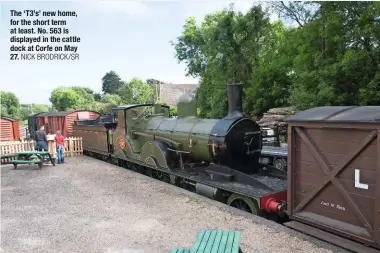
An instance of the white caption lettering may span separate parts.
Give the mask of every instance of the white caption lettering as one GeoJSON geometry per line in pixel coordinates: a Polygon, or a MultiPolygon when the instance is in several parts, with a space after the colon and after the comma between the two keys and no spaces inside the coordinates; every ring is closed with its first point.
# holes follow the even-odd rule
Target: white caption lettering
{"type": "Polygon", "coordinates": [[[324,202],[322,199],[321,204],[322,205],[323,205],[327,207],[330,207],[338,209],[344,211],[346,210],[345,207],[338,204],[331,203],[327,202],[324,202]]]}
{"type": "Polygon", "coordinates": [[[368,184],[366,184],[360,183],[360,171],[359,169],[355,169],[355,187],[358,188],[364,189],[368,189],[368,184]]]}

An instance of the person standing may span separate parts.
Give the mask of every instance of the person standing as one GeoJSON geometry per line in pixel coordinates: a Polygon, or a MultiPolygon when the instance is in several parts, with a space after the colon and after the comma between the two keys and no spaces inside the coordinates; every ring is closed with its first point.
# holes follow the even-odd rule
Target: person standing
{"type": "Polygon", "coordinates": [[[64,163],[64,142],[65,144],[64,136],[62,135],[60,130],[59,129],[56,133],[55,140],[56,144],[56,148],[58,161],[57,163],[59,164],[64,163]]]}
{"type": "Polygon", "coordinates": [[[36,132],[35,137],[36,143],[36,147],[34,148],[38,151],[48,151],[48,147],[46,134],[44,130],[44,126],[43,126],[37,131],[36,132]]]}

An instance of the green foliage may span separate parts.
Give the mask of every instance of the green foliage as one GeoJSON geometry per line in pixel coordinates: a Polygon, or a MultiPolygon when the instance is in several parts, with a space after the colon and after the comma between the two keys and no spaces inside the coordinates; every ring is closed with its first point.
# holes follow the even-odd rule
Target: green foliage
{"type": "Polygon", "coordinates": [[[102,79],[102,90],[104,93],[113,94],[117,94],[119,91],[122,85],[121,79],[118,74],[114,71],[110,71],[109,73],[108,71],[102,79]]]}
{"type": "Polygon", "coordinates": [[[49,99],[53,105],[56,110],[60,111],[64,111],[73,110],[77,107],[80,100],[81,100],[80,96],[76,91],[71,88],[67,87],[58,87],[53,90],[49,99]]]}
{"type": "Polygon", "coordinates": [[[227,98],[226,88],[228,83],[243,83],[245,96],[244,103],[245,114],[260,113],[274,105],[279,106],[287,105],[287,99],[279,99],[287,92],[290,81],[286,74],[289,70],[288,61],[275,62],[283,52],[276,49],[286,42],[282,35],[287,31],[281,22],[270,24],[268,16],[260,6],[255,6],[245,14],[234,11],[232,7],[206,16],[202,24],[198,27],[194,18],[187,19],[183,33],[174,44],[178,60],[186,63],[188,67],[188,75],[201,77],[200,87],[197,92],[197,99],[201,117],[214,117],[219,118],[225,116],[227,112],[227,98]]]}
{"type": "Polygon", "coordinates": [[[75,109],[93,109],[94,104],[95,100],[94,95],[94,91],[91,89],[87,87],[75,86],[71,87],[69,87],[73,90],[79,95],[79,100],[76,102],[75,109]]]}
{"type": "Polygon", "coordinates": [[[154,91],[153,87],[142,80],[137,78],[133,78],[130,82],[124,82],[120,89],[120,92],[118,93],[122,100],[123,105],[124,104],[142,104],[146,103],[153,102],[153,97],[154,91]]]}
{"type": "Polygon", "coordinates": [[[122,101],[121,97],[119,95],[115,94],[105,94],[103,100],[104,103],[111,104],[113,106],[118,106],[123,104],[122,101]]]}
{"type": "Polygon", "coordinates": [[[102,94],[100,93],[94,93],[94,99],[96,102],[100,102],[102,99],[102,94]]]}
{"type": "Polygon", "coordinates": [[[29,115],[42,112],[46,112],[51,111],[52,108],[47,105],[41,104],[33,104],[29,105],[21,105],[20,110],[20,120],[27,120],[29,115]]]}
{"type": "Polygon", "coordinates": [[[301,110],[316,106],[333,105],[375,105],[380,103],[380,34],[380,3],[374,2],[271,2],[271,9],[279,13],[282,18],[293,20],[299,27],[285,27],[281,21],[269,23],[268,13],[259,6],[254,6],[245,14],[233,11],[233,7],[206,15],[202,23],[197,25],[195,18],[189,18],[186,22],[182,33],[173,44],[176,52],[176,59],[187,64],[187,74],[200,79],[200,87],[197,92],[197,99],[201,117],[223,117],[227,112],[226,87],[228,83],[243,83],[244,93],[244,111],[246,115],[259,115],[271,108],[292,105],[301,110]]]}
{"type": "Polygon", "coordinates": [[[8,116],[17,119],[19,118],[20,108],[19,100],[15,94],[11,92],[4,91],[0,91],[1,98],[1,116],[8,116]]]}
{"type": "Polygon", "coordinates": [[[296,56],[293,65],[296,76],[293,80],[293,85],[289,100],[300,109],[305,109],[310,107],[328,105],[375,105],[380,103],[380,83],[378,77],[380,73],[379,67],[380,61],[379,34],[379,23],[373,22],[379,17],[380,5],[372,2],[319,2],[320,7],[310,22],[297,32],[298,36],[298,43],[303,46],[296,48],[296,56]]]}
{"type": "Polygon", "coordinates": [[[94,92],[90,88],[79,86],[73,86],[71,87],[58,87],[53,90],[49,99],[53,105],[54,108],[59,111],[68,111],[82,109],[92,110],[95,109],[95,105],[94,92]]]}
{"type": "Polygon", "coordinates": [[[177,116],[178,115],[177,106],[171,106],[169,110],[170,117],[171,116],[177,116]]]}

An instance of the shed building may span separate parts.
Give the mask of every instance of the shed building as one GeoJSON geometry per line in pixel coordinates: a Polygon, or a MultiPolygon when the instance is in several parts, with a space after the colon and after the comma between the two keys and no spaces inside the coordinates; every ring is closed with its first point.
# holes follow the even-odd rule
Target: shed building
{"type": "Polygon", "coordinates": [[[19,121],[10,117],[1,116],[1,136],[0,140],[1,142],[10,141],[19,141],[20,139],[19,121]]]}
{"type": "Polygon", "coordinates": [[[314,108],[298,113],[287,119],[288,125],[288,212],[292,219],[339,235],[376,248],[380,249],[380,106],[329,106],[314,108]]]}
{"type": "Polygon", "coordinates": [[[58,112],[52,112],[42,113],[36,116],[37,129],[41,127],[41,126],[45,126],[45,132],[48,134],[55,134],[57,130],[61,130],[63,135],[66,137],[71,137],[73,134],[73,125],[75,120],[79,120],[94,119],[100,117],[100,113],[94,111],[84,110],[80,110],[72,112],[64,112],[66,111],[58,112]]]}

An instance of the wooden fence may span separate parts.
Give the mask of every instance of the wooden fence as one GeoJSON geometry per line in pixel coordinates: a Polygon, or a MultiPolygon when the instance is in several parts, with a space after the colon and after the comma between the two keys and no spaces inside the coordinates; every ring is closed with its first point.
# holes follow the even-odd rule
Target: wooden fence
{"type": "MultiPolygon", "coordinates": [[[[0,152],[1,156],[6,155],[13,154],[18,152],[27,151],[35,151],[36,142],[33,140],[29,141],[18,141],[0,142],[0,152]]],[[[75,156],[83,154],[83,148],[82,137],[70,137],[65,139],[65,154],[64,152],[65,157],[75,156]]],[[[49,152],[54,156],[56,156],[56,150],[55,146],[56,146],[55,140],[48,140],[49,148],[49,152]]]]}

